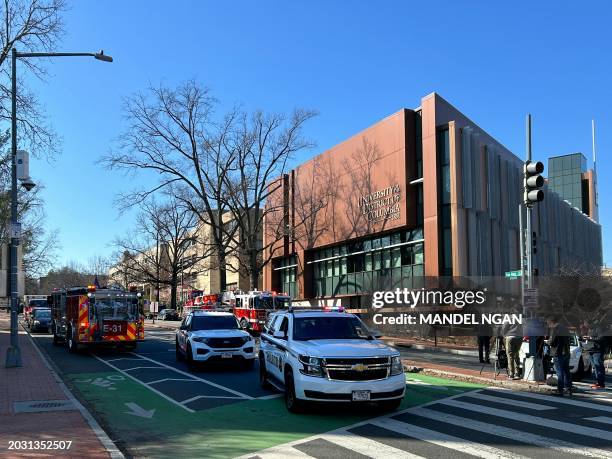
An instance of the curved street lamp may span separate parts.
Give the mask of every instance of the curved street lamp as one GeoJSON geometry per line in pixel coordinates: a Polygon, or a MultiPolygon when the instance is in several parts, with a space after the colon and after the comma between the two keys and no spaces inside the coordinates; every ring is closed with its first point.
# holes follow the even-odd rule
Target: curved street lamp
{"type": "MultiPolygon", "coordinates": [[[[20,228],[18,223],[17,206],[17,177],[16,166],[17,144],[17,128],[16,105],[17,90],[16,67],[17,58],[58,57],[93,57],[97,60],[108,62],[113,62],[113,57],[104,54],[103,49],[96,53],[54,53],[18,52],[13,46],[12,51],[12,127],[11,132],[12,148],[12,180],[11,203],[11,217],[10,234],[11,238],[10,253],[10,285],[11,295],[10,304],[11,308],[10,325],[10,345],[7,349],[5,366],[8,368],[13,367],[18,367],[22,366],[21,354],[18,341],[18,275],[17,248],[20,243],[20,228]]],[[[27,184],[32,185],[33,181],[27,184]]]]}

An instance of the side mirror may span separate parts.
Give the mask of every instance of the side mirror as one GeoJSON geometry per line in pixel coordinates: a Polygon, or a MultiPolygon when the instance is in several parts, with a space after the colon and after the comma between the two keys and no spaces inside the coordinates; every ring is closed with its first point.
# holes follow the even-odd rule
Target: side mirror
{"type": "Polygon", "coordinates": [[[274,332],[273,335],[274,338],[282,339],[286,339],[287,337],[284,331],[278,330],[274,332]]]}
{"type": "Polygon", "coordinates": [[[384,335],[378,330],[375,329],[371,330],[371,336],[372,336],[377,339],[381,338],[384,335]]]}
{"type": "Polygon", "coordinates": [[[180,325],[179,329],[182,330],[187,330],[187,326],[185,325],[180,325]]]}

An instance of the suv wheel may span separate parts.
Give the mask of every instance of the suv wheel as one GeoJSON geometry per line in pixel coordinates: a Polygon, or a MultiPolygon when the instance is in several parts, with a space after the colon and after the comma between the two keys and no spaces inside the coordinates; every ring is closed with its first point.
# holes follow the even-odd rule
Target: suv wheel
{"type": "Polygon", "coordinates": [[[179,345],[178,340],[175,341],[176,353],[176,359],[177,361],[181,361],[185,360],[185,358],[181,350],[179,345]]]}
{"type": "Polygon", "coordinates": [[[304,402],[300,400],[296,397],[293,375],[291,369],[286,369],[285,378],[285,395],[284,393],[285,404],[288,411],[294,413],[299,413],[303,411],[304,406],[304,402]]]}
{"type": "Polygon", "coordinates": [[[575,381],[580,381],[584,378],[585,374],[584,364],[583,362],[582,355],[579,359],[579,362],[577,370],[572,376],[572,380],[575,381]]]}
{"type": "Polygon", "coordinates": [[[259,378],[260,386],[264,389],[270,389],[271,385],[268,380],[265,362],[263,355],[260,355],[259,360],[259,378]]]}
{"type": "Polygon", "coordinates": [[[187,347],[186,352],[186,356],[187,364],[190,369],[193,369],[195,366],[195,362],[194,362],[192,349],[190,344],[188,344],[187,347]]]}

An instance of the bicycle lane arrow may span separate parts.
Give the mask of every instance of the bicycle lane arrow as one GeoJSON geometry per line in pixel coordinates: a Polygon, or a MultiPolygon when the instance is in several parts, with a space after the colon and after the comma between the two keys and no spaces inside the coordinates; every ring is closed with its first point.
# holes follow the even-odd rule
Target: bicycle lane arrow
{"type": "Polygon", "coordinates": [[[141,407],[137,404],[133,402],[129,402],[124,404],[132,411],[127,411],[124,413],[145,418],[152,418],[156,410],[155,409],[147,410],[141,407]]]}

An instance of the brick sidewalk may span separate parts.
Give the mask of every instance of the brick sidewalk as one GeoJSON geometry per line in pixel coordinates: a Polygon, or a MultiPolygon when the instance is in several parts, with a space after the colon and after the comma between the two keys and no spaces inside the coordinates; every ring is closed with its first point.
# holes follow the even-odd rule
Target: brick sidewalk
{"type": "Polygon", "coordinates": [[[80,404],[74,410],[25,413],[14,413],[14,402],[55,400],[70,400],[71,396],[65,392],[52,371],[48,368],[30,339],[20,326],[19,342],[21,349],[23,366],[19,368],[4,368],[6,350],[10,342],[9,325],[9,315],[0,311],[0,457],[26,457],[30,458],[62,456],[69,457],[109,458],[111,456],[102,443],[79,409],[80,404]],[[31,441],[42,440],[72,440],[71,448],[67,451],[23,450],[7,450],[11,440],[31,441]]]}

